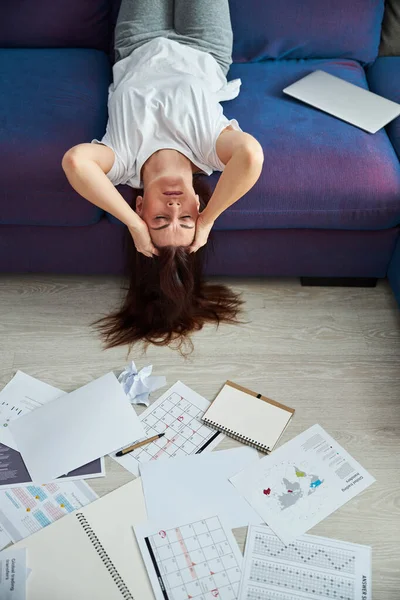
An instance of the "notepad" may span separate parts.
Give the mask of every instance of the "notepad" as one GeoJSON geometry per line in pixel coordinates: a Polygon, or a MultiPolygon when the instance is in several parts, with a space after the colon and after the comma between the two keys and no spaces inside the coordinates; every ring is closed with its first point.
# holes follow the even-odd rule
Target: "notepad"
{"type": "Polygon", "coordinates": [[[27,600],[155,600],[138,546],[133,527],[146,521],[147,517],[140,479],[136,479],[89,505],[64,517],[55,523],[13,546],[14,549],[27,548],[27,565],[32,571],[27,581],[27,600]]]}
{"type": "Polygon", "coordinates": [[[203,422],[209,426],[220,431],[241,442],[254,447],[258,450],[267,453],[271,451],[278,441],[295,411],[291,408],[267,398],[257,393],[231,382],[227,381],[203,417],[203,422]]]}

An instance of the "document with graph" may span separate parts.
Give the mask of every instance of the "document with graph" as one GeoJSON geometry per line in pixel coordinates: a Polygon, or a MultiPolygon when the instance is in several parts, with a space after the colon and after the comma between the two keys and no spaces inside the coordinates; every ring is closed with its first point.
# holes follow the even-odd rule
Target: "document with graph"
{"type": "Polygon", "coordinates": [[[224,600],[237,600],[243,559],[236,541],[230,529],[219,516],[202,517],[190,519],[192,520],[150,522],[134,527],[135,533],[153,589],[156,600],[201,600],[217,598],[224,600]]]}
{"type": "Polygon", "coordinates": [[[371,547],[312,535],[302,535],[286,547],[267,526],[250,526],[248,530],[240,590],[238,600],[301,600],[312,598],[316,600],[336,599],[347,600],[371,600],[371,547]]]}
{"type": "Polygon", "coordinates": [[[376,480],[354,459],[318,424],[310,428],[256,463],[250,465],[234,476],[230,480],[262,518],[286,545],[293,541],[371,485],[376,480]]]}

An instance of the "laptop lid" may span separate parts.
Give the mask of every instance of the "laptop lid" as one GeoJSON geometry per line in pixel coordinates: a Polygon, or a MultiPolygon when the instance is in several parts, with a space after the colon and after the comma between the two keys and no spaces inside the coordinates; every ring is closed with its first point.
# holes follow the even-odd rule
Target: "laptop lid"
{"type": "Polygon", "coordinates": [[[371,133],[375,133],[381,128],[400,115],[400,104],[394,102],[335,76],[321,70],[317,70],[282,90],[283,92],[297,99],[302,101],[371,133]]]}

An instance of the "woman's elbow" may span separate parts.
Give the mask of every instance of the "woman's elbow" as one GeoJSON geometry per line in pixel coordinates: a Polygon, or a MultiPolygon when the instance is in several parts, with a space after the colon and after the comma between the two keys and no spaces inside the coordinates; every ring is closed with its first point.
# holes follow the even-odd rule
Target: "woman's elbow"
{"type": "Polygon", "coordinates": [[[264,163],[264,152],[260,143],[254,138],[246,144],[245,152],[246,161],[250,168],[254,169],[258,169],[261,171],[262,167],[264,163]]]}
{"type": "Polygon", "coordinates": [[[246,158],[247,163],[254,168],[262,168],[264,160],[264,154],[263,149],[260,143],[254,138],[253,138],[247,142],[244,150],[246,158]]]}

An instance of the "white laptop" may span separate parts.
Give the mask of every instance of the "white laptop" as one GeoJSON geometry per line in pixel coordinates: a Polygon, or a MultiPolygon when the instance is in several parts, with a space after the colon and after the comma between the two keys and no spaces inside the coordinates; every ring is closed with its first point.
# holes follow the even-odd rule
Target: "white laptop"
{"type": "Polygon", "coordinates": [[[335,76],[321,70],[317,70],[282,90],[283,92],[295,98],[311,105],[371,133],[375,133],[395,118],[400,115],[400,104],[394,102],[335,76]]]}

